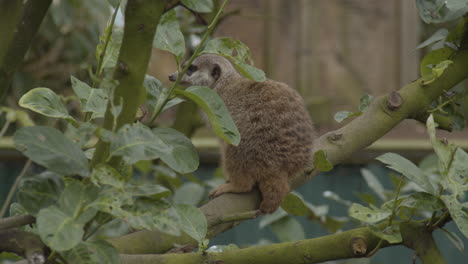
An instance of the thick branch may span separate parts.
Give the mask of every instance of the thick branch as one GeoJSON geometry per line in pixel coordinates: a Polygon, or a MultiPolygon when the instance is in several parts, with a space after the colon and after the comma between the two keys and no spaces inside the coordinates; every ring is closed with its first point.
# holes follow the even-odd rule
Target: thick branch
{"type": "MultiPolygon", "coordinates": [[[[323,135],[314,142],[314,151],[324,149],[330,162],[335,165],[347,159],[354,153],[370,145],[389,131],[403,120],[418,115],[426,109],[431,102],[443,93],[468,77],[468,51],[460,52],[453,60],[455,62],[447,69],[443,75],[431,84],[423,86],[420,79],[409,84],[399,90],[397,96],[401,96],[401,105],[395,104],[395,100],[388,101],[388,96],[377,97],[366,112],[345,126],[338,130],[323,135]]],[[[140,231],[111,240],[121,253],[138,254],[161,253],[170,250],[172,243],[183,244],[195,243],[186,234],[178,238],[169,236],[158,231],[140,231]],[[131,251],[127,250],[131,245],[131,251]]],[[[245,194],[227,194],[220,196],[201,207],[209,222],[224,216],[257,209],[260,199],[258,191],[245,194]]],[[[319,171],[308,169],[290,182],[293,189],[312,179],[319,171]]],[[[236,224],[234,222],[210,226],[209,233],[211,237],[232,227],[236,224]]]]}
{"type": "MultiPolygon", "coordinates": [[[[109,104],[106,111],[104,119],[104,128],[108,130],[118,129],[124,125],[133,123],[139,105],[143,102],[146,92],[142,84],[148,65],[151,55],[153,39],[156,31],[157,26],[168,0],[161,1],[143,0],[129,0],[125,9],[125,19],[124,34],[116,68],[114,73],[114,77],[119,83],[114,92],[113,101],[114,106],[123,106],[114,128],[114,117],[111,111],[111,105],[109,104]]],[[[93,165],[103,162],[107,159],[109,152],[109,142],[99,141],[93,159],[93,165]]],[[[115,159],[110,162],[114,165],[119,165],[119,160],[115,159]]]]}
{"type": "MultiPolygon", "coordinates": [[[[36,0],[32,1],[27,1],[23,9],[22,19],[19,21],[8,14],[3,14],[4,12],[0,12],[0,24],[2,24],[0,32],[1,37],[0,44],[0,103],[8,92],[10,88],[11,82],[14,74],[21,63],[25,54],[27,51],[52,1],[53,0],[36,0]],[[3,32],[3,30],[8,31],[13,34],[6,34],[9,32],[3,32]]],[[[8,4],[4,3],[3,5],[9,5],[15,2],[24,2],[22,1],[11,1],[8,4]]],[[[16,11],[22,9],[18,8],[16,11]]],[[[8,9],[4,11],[7,13],[8,9]]]]}
{"type": "Polygon", "coordinates": [[[14,227],[18,227],[34,223],[35,222],[35,218],[33,216],[29,215],[20,215],[18,216],[14,216],[0,219],[0,230],[5,229],[13,228],[14,227]]]}
{"type": "Polygon", "coordinates": [[[403,240],[403,244],[408,247],[414,250],[418,256],[424,264],[445,264],[445,260],[443,258],[432,236],[432,233],[429,226],[428,228],[425,224],[417,223],[404,223],[400,225],[400,228],[403,240]]]}

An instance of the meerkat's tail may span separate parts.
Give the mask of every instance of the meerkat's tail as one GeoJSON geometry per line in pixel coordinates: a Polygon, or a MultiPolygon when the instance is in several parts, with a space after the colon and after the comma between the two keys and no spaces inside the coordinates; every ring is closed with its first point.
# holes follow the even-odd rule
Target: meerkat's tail
{"type": "Polygon", "coordinates": [[[280,177],[276,176],[275,178],[271,177],[264,180],[257,182],[262,195],[262,201],[260,205],[260,210],[264,213],[272,213],[278,209],[282,201],[289,191],[290,190],[287,176],[283,175],[280,177]]]}

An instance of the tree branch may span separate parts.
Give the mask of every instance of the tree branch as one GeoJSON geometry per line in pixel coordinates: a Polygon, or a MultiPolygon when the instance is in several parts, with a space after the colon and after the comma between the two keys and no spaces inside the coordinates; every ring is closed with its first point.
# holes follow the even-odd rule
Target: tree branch
{"type": "Polygon", "coordinates": [[[26,225],[31,224],[35,222],[35,218],[31,215],[20,215],[18,216],[14,216],[0,219],[0,230],[12,228],[16,227],[20,227],[26,225]]]}
{"type": "MultiPolygon", "coordinates": [[[[104,119],[104,128],[108,130],[118,129],[124,125],[133,123],[138,107],[142,102],[146,92],[142,84],[148,65],[151,55],[153,39],[156,31],[157,26],[168,0],[161,1],[143,0],[129,0],[125,9],[125,17],[124,34],[116,68],[114,73],[114,77],[119,83],[114,92],[113,103],[116,107],[121,105],[122,109],[114,127],[114,117],[112,113],[111,104],[108,104],[104,119]]],[[[109,152],[109,143],[101,140],[97,143],[96,150],[92,162],[92,166],[103,162],[107,159],[109,152]]],[[[120,158],[115,158],[110,161],[113,166],[119,165],[120,158]]]]}
{"type": "MultiPolygon", "coordinates": [[[[0,93],[0,102],[2,102],[5,96],[8,94],[13,76],[23,59],[25,54],[29,48],[33,38],[36,34],[47,11],[52,1],[53,0],[36,0],[32,1],[27,1],[23,9],[22,17],[19,21],[8,15],[3,16],[4,12],[0,12],[0,24],[7,25],[7,29],[3,25],[0,34],[2,37],[0,48],[0,88],[4,88],[0,93]],[[3,35],[3,29],[8,30],[11,33],[3,35]]],[[[16,2],[24,2],[22,1],[10,1],[11,3],[16,2]]]]}
{"type": "MultiPolygon", "coordinates": [[[[421,78],[405,86],[391,96],[383,96],[376,98],[366,112],[340,129],[325,134],[314,141],[313,151],[324,150],[329,161],[335,165],[345,160],[358,151],[370,145],[389,131],[404,119],[419,115],[428,107],[430,103],[443,93],[468,77],[468,51],[462,51],[453,58],[453,62],[438,79],[428,85],[422,85],[421,78]],[[395,103],[399,101],[389,97],[401,97],[401,104],[395,103]]],[[[200,208],[211,224],[209,230],[209,237],[212,237],[232,227],[237,223],[225,223],[217,225],[211,223],[220,217],[248,211],[256,210],[260,201],[260,193],[256,190],[250,193],[242,194],[225,194],[212,200],[200,208]]],[[[139,254],[162,253],[170,250],[173,244],[185,244],[196,243],[186,235],[178,237],[170,236],[158,231],[140,231],[120,237],[109,240],[120,252],[130,254],[139,254]]],[[[319,172],[309,168],[295,178],[290,181],[292,189],[297,188],[313,178],[319,172]]]]}

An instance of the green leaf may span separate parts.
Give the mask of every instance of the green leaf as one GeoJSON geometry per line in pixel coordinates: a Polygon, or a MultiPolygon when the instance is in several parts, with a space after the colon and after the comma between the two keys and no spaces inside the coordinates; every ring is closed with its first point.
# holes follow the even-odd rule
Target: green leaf
{"type": "Polygon", "coordinates": [[[462,148],[457,148],[454,155],[447,174],[447,178],[445,176],[441,182],[444,188],[448,190],[457,197],[460,196],[464,196],[466,191],[468,191],[468,154],[461,149],[462,148]]]}
{"type": "Polygon", "coordinates": [[[75,222],[81,224],[85,224],[94,217],[97,212],[94,208],[87,208],[87,205],[96,199],[99,193],[98,189],[88,184],[84,184],[79,181],[75,180],[67,180],[65,188],[63,192],[62,192],[58,201],[58,208],[68,215],[73,217],[75,222]]]}
{"type": "Polygon", "coordinates": [[[188,183],[185,183],[179,188],[175,191],[173,199],[173,202],[177,204],[187,204],[195,206],[202,200],[205,193],[205,189],[200,185],[195,183],[190,182],[186,182],[188,183]]]}
{"type": "Polygon", "coordinates": [[[177,18],[176,13],[174,8],[164,14],[161,18],[155,35],[154,43],[154,47],[170,52],[176,56],[177,61],[178,65],[184,57],[185,53],[185,43],[184,36],[181,31],[177,18]]]}
{"type": "Polygon", "coordinates": [[[334,116],[335,122],[336,120],[339,124],[340,123],[345,120],[351,117],[353,117],[358,116],[362,114],[362,112],[358,112],[342,111],[338,111],[334,116]]]}
{"type": "Polygon", "coordinates": [[[466,203],[463,204],[458,201],[456,196],[454,195],[442,195],[441,198],[444,202],[448,209],[452,218],[460,231],[464,234],[465,237],[468,237],[468,209],[466,203]]]}
{"type": "Polygon", "coordinates": [[[414,164],[410,161],[403,157],[397,154],[393,153],[385,153],[376,159],[386,164],[389,168],[394,170],[402,174],[410,180],[415,183],[425,191],[434,195],[438,192],[434,188],[431,182],[429,177],[420,169],[414,164]]]}
{"type": "Polygon", "coordinates": [[[68,215],[64,212],[55,206],[40,209],[36,219],[37,229],[42,241],[53,250],[60,251],[65,251],[74,247],[81,242],[81,239],[84,233],[84,224],[75,222],[73,216],[68,215]]]}
{"type": "Polygon", "coordinates": [[[131,125],[127,124],[118,130],[116,137],[111,140],[110,152],[110,156],[120,156],[124,157],[125,161],[130,164],[133,164],[141,160],[150,160],[158,158],[166,151],[170,151],[170,147],[168,146],[156,135],[147,127],[139,123],[131,125]]]}
{"type": "Polygon", "coordinates": [[[200,243],[206,236],[207,232],[207,222],[205,217],[203,213],[197,208],[191,205],[179,204],[174,206],[180,218],[180,224],[183,231],[200,243]]]}
{"type": "Polygon", "coordinates": [[[436,133],[435,129],[437,125],[434,121],[433,115],[430,115],[426,123],[427,131],[429,135],[432,145],[440,161],[441,168],[441,172],[445,172],[449,169],[451,162],[453,158],[453,155],[456,149],[453,145],[441,141],[436,138],[436,133]]]}
{"type": "Polygon", "coordinates": [[[292,192],[291,192],[284,198],[281,204],[281,208],[287,212],[289,214],[299,216],[303,216],[309,214],[311,210],[306,205],[304,200],[296,194],[292,192]]]}
{"type": "Polygon", "coordinates": [[[404,197],[399,206],[406,207],[432,212],[436,211],[441,210],[445,207],[442,201],[435,196],[432,195],[424,192],[417,192],[405,197],[404,197]]]}
{"type": "Polygon", "coordinates": [[[120,189],[124,188],[125,184],[125,178],[116,170],[112,167],[108,165],[104,164],[98,164],[93,170],[90,177],[92,182],[97,186],[99,186],[103,184],[106,185],[112,186],[116,188],[120,189]]]}
{"type": "Polygon", "coordinates": [[[302,225],[295,219],[291,217],[285,217],[271,224],[271,226],[273,233],[277,236],[281,243],[282,242],[287,242],[301,240],[305,239],[305,235],[304,232],[302,225]]]}
{"type": "Polygon", "coordinates": [[[386,198],[384,194],[385,192],[385,190],[383,186],[378,179],[370,170],[366,169],[362,168],[364,169],[361,169],[361,173],[370,189],[382,200],[386,200],[386,198]]]}
{"type": "Polygon", "coordinates": [[[98,129],[96,125],[89,123],[80,123],[78,128],[70,124],[67,125],[67,129],[65,132],[65,136],[78,145],[82,148],[89,142],[97,129],[98,129]]]}
{"type": "Polygon", "coordinates": [[[170,128],[156,128],[152,130],[155,135],[167,146],[165,151],[161,153],[160,158],[170,167],[174,170],[180,173],[188,173],[194,171],[198,168],[199,164],[199,160],[198,153],[191,141],[185,135],[174,129],[170,128]]]}
{"type": "Polygon", "coordinates": [[[447,60],[454,52],[454,50],[450,48],[445,47],[440,49],[434,50],[428,53],[423,59],[420,64],[420,72],[421,76],[425,76],[429,74],[432,74],[432,68],[436,65],[443,61],[447,60]]]}
{"type": "Polygon", "coordinates": [[[96,241],[86,242],[82,242],[72,249],[61,254],[69,263],[78,264],[109,264],[120,263],[120,259],[118,251],[108,242],[103,240],[98,240],[96,241]]]}
{"type": "Polygon", "coordinates": [[[432,1],[424,0],[417,0],[416,2],[419,10],[419,14],[422,20],[426,23],[441,23],[446,22],[457,19],[464,15],[468,10],[468,2],[465,0],[430,0],[432,1]]]}
{"type": "Polygon", "coordinates": [[[280,207],[280,209],[271,214],[263,216],[260,220],[259,225],[259,229],[261,229],[272,224],[273,223],[287,216],[287,213],[283,210],[280,207]]]}
{"type": "Polygon", "coordinates": [[[26,210],[30,215],[36,216],[40,209],[49,206],[53,204],[58,200],[61,189],[56,182],[49,178],[30,177],[24,180],[21,185],[18,191],[18,198],[19,202],[26,210]]]}
{"type": "MultiPolygon", "coordinates": [[[[155,109],[159,109],[160,107],[168,97],[168,92],[167,88],[163,87],[162,83],[159,80],[152,76],[146,74],[144,81],[144,87],[146,88],[148,100],[147,101],[148,106],[151,112],[154,112],[155,109]]],[[[184,101],[186,101],[181,98],[175,97],[167,102],[165,106],[163,107],[162,111],[163,111],[184,101]]]]}
{"type": "Polygon", "coordinates": [[[29,91],[20,98],[19,103],[20,106],[41,114],[46,116],[58,118],[72,119],[67,110],[65,106],[58,95],[48,88],[41,87],[39,88],[35,88],[29,91]]]}
{"type": "Polygon", "coordinates": [[[209,41],[204,48],[203,53],[212,53],[220,55],[228,59],[235,67],[241,74],[250,79],[258,82],[262,82],[266,80],[265,74],[262,70],[258,69],[253,66],[253,62],[250,50],[245,44],[238,40],[234,40],[230,38],[217,38],[209,41]]]}
{"type": "Polygon", "coordinates": [[[197,86],[192,86],[185,90],[176,90],[176,93],[185,97],[193,101],[205,111],[216,134],[228,143],[237,146],[241,141],[240,134],[223,101],[215,91],[207,87],[197,86]]]}
{"type": "Polygon", "coordinates": [[[14,136],[14,141],[16,148],[33,161],[45,167],[54,172],[65,175],[76,175],[87,176],[89,175],[88,160],[79,146],[72,142],[56,129],[48,127],[36,126],[32,127],[24,127],[17,131],[14,136]]]}
{"type": "Polygon", "coordinates": [[[390,243],[398,243],[402,242],[402,237],[400,232],[400,228],[399,224],[395,224],[385,228],[382,230],[379,228],[375,226],[370,226],[370,231],[376,236],[389,242],[390,243]]]}
{"type": "Polygon", "coordinates": [[[111,69],[115,67],[117,63],[118,58],[123,37],[123,30],[117,27],[110,28],[112,27],[109,23],[105,30],[103,35],[100,36],[99,43],[96,48],[96,61],[102,60],[101,65],[101,69],[97,69],[100,71],[107,68],[111,69]],[[101,58],[104,48],[105,42],[109,34],[112,34],[109,41],[103,58],[101,58]]]}
{"type": "Polygon", "coordinates": [[[104,89],[96,89],[92,88],[87,84],[79,80],[73,76],[71,76],[71,82],[73,90],[80,100],[81,106],[83,112],[89,112],[94,113],[93,118],[103,117],[106,110],[107,104],[109,97],[107,93],[104,89]]]}
{"type": "Polygon", "coordinates": [[[426,40],[417,46],[416,49],[420,49],[428,46],[439,41],[443,40],[448,36],[449,32],[446,28],[442,28],[438,30],[437,30],[433,35],[426,40]]]}
{"type": "Polygon", "coordinates": [[[387,218],[387,217],[391,215],[391,210],[384,210],[376,208],[372,209],[367,207],[365,207],[359,204],[353,203],[351,207],[349,209],[349,215],[354,218],[363,222],[368,223],[376,223],[387,218]]]}
{"type": "Polygon", "coordinates": [[[154,184],[144,183],[146,184],[139,185],[127,184],[125,187],[125,192],[135,197],[139,197],[140,196],[149,198],[154,199],[159,199],[170,196],[171,195],[171,191],[164,187],[160,185],[154,184]]]}
{"type": "Polygon", "coordinates": [[[362,96],[360,99],[359,111],[361,112],[365,112],[371,103],[373,99],[373,96],[369,95],[365,94],[367,95],[362,96]]]}
{"type": "Polygon", "coordinates": [[[212,11],[213,9],[213,0],[182,0],[182,3],[188,7],[190,9],[197,12],[203,13],[207,13],[212,11]]]}
{"type": "Polygon", "coordinates": [[[313,162],[314,167],[323,172],[325,172],[329,171],[333,169],[333,166],[329,160],[327,159],[326,154],[324,151],[325,150],[320,150],[314,153],[313,162]]]}

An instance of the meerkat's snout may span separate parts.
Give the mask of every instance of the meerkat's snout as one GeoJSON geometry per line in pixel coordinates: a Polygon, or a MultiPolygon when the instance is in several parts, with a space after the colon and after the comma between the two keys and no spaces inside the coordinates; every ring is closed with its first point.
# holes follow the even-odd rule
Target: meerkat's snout
{"type": "Polygon", "coordinates": [[[176,72],[173,73],[168,76],[168,79],[172,82],[176,81],[178,73],[176,72]]]}

